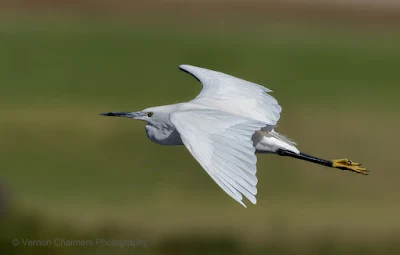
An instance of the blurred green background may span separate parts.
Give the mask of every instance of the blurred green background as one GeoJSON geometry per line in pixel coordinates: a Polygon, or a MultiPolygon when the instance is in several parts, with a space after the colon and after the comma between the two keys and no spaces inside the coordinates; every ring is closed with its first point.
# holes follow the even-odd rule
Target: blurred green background
{"type": "Polygon", "coordinates": [[[0,254],[128,254],[400,254],[399,168],[397,163],[400,99],[400,13],[396,1],[385,1],[372,6],[356,0],[350,5],[327,1],[237,1],[143,2],[139,1],[3,1],[0,8],[0,254]],[[175,103],[193,99],[202,87],[197,81],[176,68],[184,63],[213,69],[264,85],[272,90],[283,109],[277,130],[295,140],[303,152],[330,159],[347,157],[363,164],[373,172],[367,177],[326,168],[297,160],[270,155],[258,155],[258,204],[245,209],[223,192],[183,147],[163,147],[149,141],[144,132],[144,123],[98,116],[99,112],[140,110],[151,106],[175,103]],[[139,240],[147,240],[147,247],[88,247],[24,246],[21,240],[52,240],[56,238],[67,240],[139,240]],[[15,237],[21,242],[17,247],[11,243],[15,237]]]}

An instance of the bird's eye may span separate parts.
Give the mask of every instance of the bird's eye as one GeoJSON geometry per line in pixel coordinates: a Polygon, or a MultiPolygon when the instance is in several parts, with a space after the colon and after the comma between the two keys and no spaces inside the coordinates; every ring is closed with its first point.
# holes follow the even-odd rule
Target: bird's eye
{"type": "Polygon", "coordinates": [[[153,112],[148,112],[147,115],[148,117],[152,117],[153,116],[153,112]]]}

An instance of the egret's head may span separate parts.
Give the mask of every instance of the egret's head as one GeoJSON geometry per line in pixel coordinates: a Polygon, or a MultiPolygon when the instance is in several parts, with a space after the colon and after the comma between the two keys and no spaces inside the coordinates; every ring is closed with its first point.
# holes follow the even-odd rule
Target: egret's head
{"type": "Polygon", "coordinates": [[[170,120],[170,114],[174,112],[177,108],[177,105],[168,105],[166,106],[161,106],[148,108],[138,112],[112,112],[102,113],[99,115],[118,117],[122,117],[145,121],[147,124],[145,127],[146,133],[149,139],[159,144],[171,145],[174,144],[182,144],[181,138],[173,125],[170,120]]]}
{"type": "Polygon", "coordinates": [[[141,111],[135,112],[110,112],[102,113],[99,115],[105,116],[120,117],[131,118],[132,119],[144,121],[151,125],[160,125],[164,124],[169,123],[169,114],[171,113],[167,107],[166,106],[162,106],[160,107],[153,107],[145,109],[141,111]]]}

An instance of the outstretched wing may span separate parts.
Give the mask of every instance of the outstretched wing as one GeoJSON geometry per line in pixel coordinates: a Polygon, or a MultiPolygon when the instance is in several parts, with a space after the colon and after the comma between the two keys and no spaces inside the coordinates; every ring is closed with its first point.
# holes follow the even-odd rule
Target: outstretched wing
{"type": "Polygon", "coordinates": [[[184,71],[192,75],[203,84],[203,88],[200,94],[191,102],[206,106],[210,106],[214,109],[225,111],[257,120],[265,123],[269,126],[275,126],[280,117],[281,108],[276,99],[267,93],[272,91],[257,84],[240,79],[223,73],[188,65],[180,65],[179,68],[184,71]]]}
{"type": "Polygon", "coordinates": [[[244,206],[246,205],[242,202],[242,195],[246,196],[253,204],[257,204],[255,196],[257,192],[256,162],[255,149],[251,139],[254,132],[266,126],[266,124],[252,119],[229,113],[215,110],[190,110],[172,113],[170,117],[171,122],[176,128],[180,135],[183,142],[189,151],[217,184],[234,199],[244,206]]]}

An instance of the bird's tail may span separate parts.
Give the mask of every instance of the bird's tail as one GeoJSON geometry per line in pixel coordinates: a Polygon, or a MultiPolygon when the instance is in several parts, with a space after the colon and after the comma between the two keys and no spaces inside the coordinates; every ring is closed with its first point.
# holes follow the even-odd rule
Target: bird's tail
{"type": "Polygon", "coordinates": [[[272,130],[270,133],[272,136],[284,142],[294,146],[298,144],[297,143],[283,135],[276,132],[277,131],[272,130]]]}

